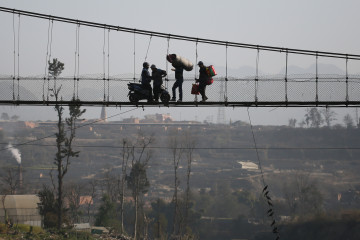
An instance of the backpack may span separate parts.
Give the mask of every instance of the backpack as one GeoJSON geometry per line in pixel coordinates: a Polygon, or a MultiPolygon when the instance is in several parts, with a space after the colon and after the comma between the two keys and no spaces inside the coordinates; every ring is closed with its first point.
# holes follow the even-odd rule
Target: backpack
{"type": "Polygon", "coordinates": [[[211,66],[206,67],[206,72],[209,77],[209,78],[206,83],[207,85],[211,85],[213,82],[214,81],[212,77],[218,74],[216,72],[213,65],[209,65],[211,66]]]}
{"type": "Polygon", "coordinates": [[[216,71],[215,70],[213,65],[209,65],[211,66],[206,67],[206,71],[208,75],[208,76],[212,77],[217,75],[216,71]]]}

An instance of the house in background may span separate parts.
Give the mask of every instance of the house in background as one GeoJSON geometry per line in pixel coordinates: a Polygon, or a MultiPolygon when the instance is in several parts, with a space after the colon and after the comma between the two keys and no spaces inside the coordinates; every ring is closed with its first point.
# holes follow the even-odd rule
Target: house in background
{"type": "Polygon", "coordinates": [[[38,203],[40,203],[40,198],[36,195],[0,195],[0,222],[5,222],[7,214],[8,220],[15,224],[24,224],[34,226],[41,226],[41,216],[38,210],[38,203]]]}

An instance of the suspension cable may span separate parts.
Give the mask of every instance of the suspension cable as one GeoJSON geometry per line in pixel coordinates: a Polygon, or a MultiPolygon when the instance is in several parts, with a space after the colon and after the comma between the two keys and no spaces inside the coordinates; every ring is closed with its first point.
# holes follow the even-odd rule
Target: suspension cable
{"type": "Polygon", "coordinates": [[[348,78],[349,80],[348,73],[348,58],[346,58],[346,102],[350,101],[349,100],[349,95],[348,91],[349,93],[348,84],[348,78]]]}
{"type": "Polygon", "coordinates": [[[135,83],[135,77],[136,61],[136,29],[134,29],[133,32],[134,35],[133,40],[133,51],[134,49],[133,54],[134,57],[133,62],[133,80],[135,83]]]}
{"type": "Polygon", "coordinates": [[[109,84],[110,86],[110,29],[108,29],[108,55],[107,53],[108,60],[108,64],[107,81],[108,85],[107,86],[108,93],[107,94],[107,100],[109,103],[110,88],[109,84]]]}
{"type": "Polygon", "coordinates": [[[106,38],[105,30],[106,30],[104,26],[103,37],[103,100],[105,103],[106,95],[106,89],[105,91],[106,87],[105,88],[106,84],[105,79],[106,81],[105,75],[106,61],[105,61],[106,59],[105,54],[106,38]]]}
{"type": "MultiPolygon", "coordinates": [[[[284,48],[280,47],[276,47],[261,45],[248,44],[208,39],[191,37],[179,35],[173,35],[172,33],[171,38],[173,39],[196,42],[204,43],[208,44],[221,45],[225,46],[227,44],[232,47],[246,48],[251,49],[257,49],[267,51],[273,51],[275,52],[284,51],[284,48]]],[[[32,12],[0,7],[0,11],[4,12],[15,13],[31,17],[46,19],[51,18],[56,21],[74,24],[78,24],[86,26],[99,28],[103,28],[104,24],[96,23],[97,22],[81,21],[79,20],[43,14],[32,12]]],[[[319,57],[346,58],[353,60],[360,60],[360,55],[348,54],[331,52],[315,51],[310,50],[296,49],[288,48],[288,52],[294,54],[309,55],[316,56],[317,53],[319,57]]],[[[158,37],[164,38],[168,38],[169,34],[158,32],[143,30],[129,28],[111,25],[107,25],[108,28],[112,30],[125,32],[150,36],[151,35],[158,37]]]]}
{"type": "Polygon", "coordinates": [[[167,39],[167,54],[165,60],[166,58],[166,69],[167,75],[165,79],[165,89],[168,90],[169,78],[168,63],[167,58],[169,55],[170,39],[170,34],[167,39]]]}
{"type": "Polygon", "coordinates": [[[50,35],[50,31],[51,21],[49,18],[49,21],[47,33],[47,44],[46,51],[45,66],[43,82],[43,101],[45,101],[45,85],[47,76],[48,66],[48,61],[49,49],[50,35]]]}
{"type": "Polygon", "coordinates": [[[315,102],[317,103],[319,99],[318,96],[318,79],[319,81],[318,72],[318,55],[316,55],[316,79],[315,77],[316,85],[316,95],[315,102]]]}
{"type": "Polygon", "coordinates": [[[227,102],[228,98],[227,91],[228,75],[228,45],[226,45],[226,71],[225,82],[225,86],[224,99],[225,103],[227,102]]]}
{"type": "Polygon", "coordinates": [[[288,102],[288,52],[286,49],[286,59],[285,74],[285,101],[288,102]]]}
{"type": "Polygon", "coordinates": [[[259,64],[259,48],[257,49],[256,64],[256,69],[255,84],[255,102],[259,101],[258,100],[258,95],[257,97],[258,89],[258,79],[259,81],[258,77],[259,78],[258,74],[259,64]]]}
{"type": "Polygon", "coordinates": [[[78,24],[77,41],[77,70],[77,85],[76,92],[77,90],[76,98],[79,99],[79,80],[80,64],[80,24],[78,24]]]}
{"type": "Polygon", "coordinates": [[[150,35],[150,37],[147,49],[145,57],[144,62],[146,62],[149,50],[152,38],[152,35],[150,35]]]}
{"type": "MultiPolygon", "coordinates": [[[[52,49],[53,33],[53,26],[54,24],[52,18],[51,20],[50,37],[49,49],[48,62],[49,64],[51,60],[52,49]]],[[[49,69],[47,69],[47,101],[49,101],[50,84],[50,78],[49,69]]]]}
{"type": "MultiPolygon", "coordinates": [[[[195,82],[196,84],[197,74],[198,58],[198,41],[196,41],[195,55],[196,59],[195,64],[195,82]]],[[[198,96],[197,94],[193,95],[195,96],[194,99],[195,97],[194,101],[197,102],[198,102],[198,96]]]]}
{"type": "Polygon", "coordinates": [[[18,16],[18,40],[17,44],[18,43],[17,47],[18,49],[17,54],[18,58],[17,65],[17,75],[18,91],[17,100],[20,100],[20,92],[19,94],[20,90],[20,21],[21,23],[20,18],[20,13],[18,16]]]}
{"type": "Polygon", "coordinates": [[[13,49],[14,47],[13,54],[13,78],[12,76],[13,84],[13,88],[12,86],[13,94],[13,101],[15,101],[15,87],[16,65],[16,41],[15,24],[15,12],[13,15],[13,49]]]}
{"type": "Polygon", "coordinates": [[[74,79],[73,85],[74,83],[73,90],[73,97],[75,100],[76,94],[76,90],[77,74],[77,70],[78,64],[77,59],[78,49],[79,45],[78,47],[79,41],[78,43],[79,33],[79,25],[76,25],[75,42],[75,56],[74,61],[75,65],[74,72],[74,77],[73,81],[74,79]]]}

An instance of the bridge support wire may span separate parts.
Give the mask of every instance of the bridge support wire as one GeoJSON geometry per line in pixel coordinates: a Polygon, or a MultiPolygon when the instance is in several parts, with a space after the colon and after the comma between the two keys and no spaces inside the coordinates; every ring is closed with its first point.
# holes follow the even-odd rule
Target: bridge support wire
{"type": "Polygon", "coordinates": [[[73,95],[74,98],[78,98],[78,91],[79,73],[79,47],[80,29],[80,24],[76,25],[76,29],[75,44],[75,56],[74,61],[75,59],[74,78],[73,95]]]}
{"type": "MultiPolygon", "coordinates": [[[[198,41],[196,41],[195,48],[195,69],[194,67],[195,71],[195,83],[196,85],[197,74],[198,58],[198,41]]],[[[198,100],[198,96],[196,93],[194,96],[194,102],[196,102],[197,104],[198,100]]]]}
{"type": "Polygon", "coordinates": [[[285,101],[287,104],[288,100],[288,51],[286,51],[286,59],[285,74],[285,101]]]}
{"type": "Polygon", "coordinates": [[[167,60],[167,56],[169,55],[170,39],[170,34],[167,39],[167,54],[165,58],[166,64],[166,69],[167,75],[165,79],[165,89],[168,90],[169,80],[169,75],[168,66],[169,64],[167,60]]]}
{"type": "Polygon", "coordinates": [[[18,83],[17,88],[17,100],[20,100],[20,21],[21,23],[20,18],[20,13],[18,16],[18,32],[17,51],[18,49],[17,54],[17,85],[18,83]]]}
{"type": "Polygon", "coordinates": [[[349,101],[349,97],[348,82],[348,78],[349,80],[348,73],[348,58],[346,58],[346,103],[350,102],[349,101]]]}
{"type": "Polygon", "coordinates": [[[318,93],[318,78],[319,80],[318,73],[318,56],[316,53],[316,80],[315,78],[316,82],[316,92],[315,101],[317,104],[319,100],[318,93]]]}
{"type": "Polygon", "coordinates": [[[15,101],[15,87],[16,71],[16,41],[15,24],[15,12],[13,15],[13,50],[13,70],[12,83],[13,97],[13,101],[15,101]]]}
{"type": "Polygon", "coordinates": [[[227,91],[228,75],[228,45],[226,45],[226,68],[225,83],[224,99],[225,104],[227,104],[228,98],[227,91]]]}
{"type": "Polygon", "coordinates": [[[259,48],[257,49],[256,64],[256,69],[255,84],[255,103],[259,102],[258,101],[258,95],[257,97],[258,91],[258,82],[259,78],[258,74],[259,66],[259,48]]]}
{"type": "Polygon", "coordinates": [[[275,218],[275,213],[273,209],[273,205],[271,197],[269,195],[270,191],[268,190],[269,186],[266,184],[263,171],[258,149],[256,140],[250,115],[249,108],[248,106],[247,110],[250,127],[252,135],[252,137],[256,153],[256,156],[258,161],[258,165],[259,171],[260,169],[262,183],[263,187],[262,194],[264,198],[267,203],[269,208],[267,212],[267,216],[271,219],[272,222],[270,226],[272,228],[272,232],[276,235],[276,240],[279,240],[280,238],[279,232],[277,226],[275,218]]]}

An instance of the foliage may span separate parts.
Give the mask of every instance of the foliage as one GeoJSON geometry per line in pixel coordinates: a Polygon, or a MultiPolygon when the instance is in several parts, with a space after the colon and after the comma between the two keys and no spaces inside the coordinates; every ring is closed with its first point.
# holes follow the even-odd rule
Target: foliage
{"type": "Polygon", "coordinates": [[[64,63],[60,62],[57,58],[55,58],[51,61],[53,62],[48,61],[48,66],[49,64],[48,70],[50,75],[55,78],[61,74],[61,73],[64,69],[64,63]]]}
{"type": "Polygon", "coordinates": [[[55,198],[53,191],[51,191],[51,189],[45,185],[43,185],[43,189],[42,190],[38,192],[37,196],[39,197],[40,201],[40,203],[38,203],[38,207],[40,215],[44,218],[43,219],[44,228],[55,228],[57,225],[57,206],[55,198]]]}
{"type": "MultiPolygon", "coordinates": [[[[54,164],[56,166],[58,173],[57,181],[58,221],[58,229],[60,229],[62,225],[63,221],[62,211],[63,205],[63,179],[67,172],[69,167],[71,158],[79,156],[79,151],[74,151],[72,147],[73,142],[75,138],[76,128],[76,122],[86,110],[81,110],[80,100],[73,97],[72,102],[69,106],[69,111],[70,117],[66,118],[65,121],[68,129],[66,132],[64,124],[63,115],[64,108],[58,103],[59,94],[61,87],[57,88],[59,89],[54,88],[53,90],[56,101],[55,109],[57,113],[58,117],[57,125],[56,142],[56,146],[57,150],[55,155],[54,164]]],[[[55,187],[54,183],[53,181],[54,189],[55,187]]]]}
{"type": "Polygon", "coordinates": [[[111,201],[111,200],[109,196],[110,195],[104,194],[101,200],[102,201],[97,214],[96,216],[95,225],[100,226],[106,226],[110,227],[110,226],[114,227],[114,223],[116,222],[116,212],[115,203],[111,201]]]}
{"type": "Polygon", "coordinates": [[[132,191],[134,198],[138,193],[145,194],[148,190],[150,184],[147,178],[146,171],[146,164],[138,162],[135,162],[131,170],[129,175],[126,178],[128,188],[132,191]]]}

